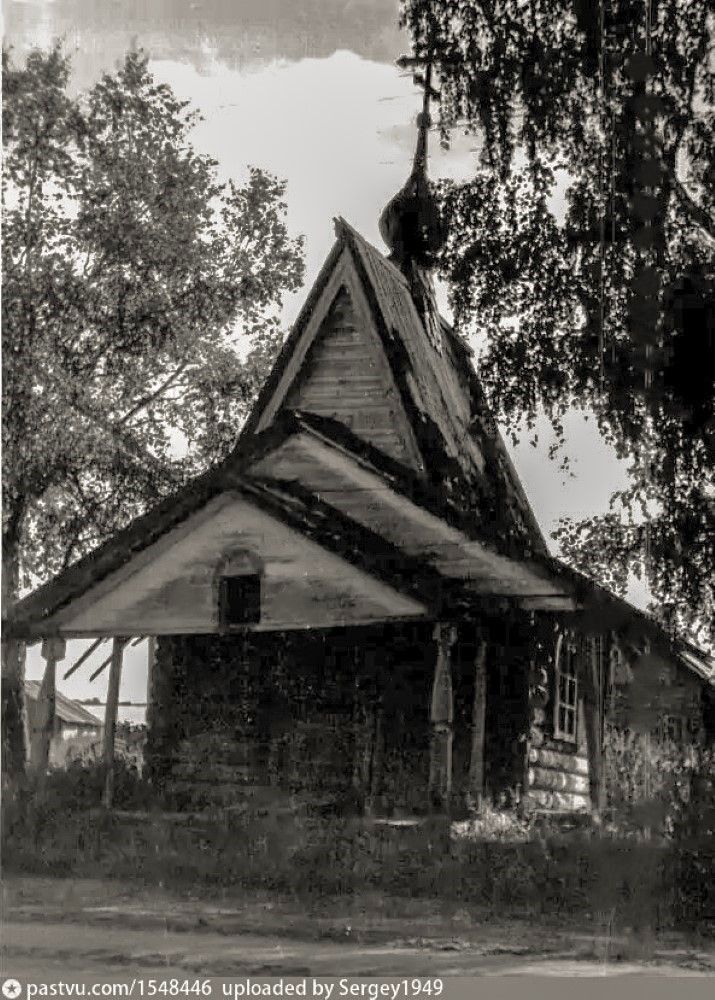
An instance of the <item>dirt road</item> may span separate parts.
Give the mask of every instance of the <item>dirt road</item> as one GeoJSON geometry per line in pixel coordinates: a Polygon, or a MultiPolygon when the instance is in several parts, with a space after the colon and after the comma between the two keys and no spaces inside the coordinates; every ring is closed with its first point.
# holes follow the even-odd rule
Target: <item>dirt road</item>
{"type": "MultiPolygon", "coordinates": [[[[250,975],[373,976],[505,975],[532,974],[579,976],[642,974],[646,967],[640,963],[583,961],[569,955],[544,957],[511,954],[475,946],[452,947],[349,944],[289,940],[261,935],[133,930],[52,923],[20,922],[3,925],[3,975],[35,978],[55,976],[67,978],[83,975],[184,977],[188,974],[226,976],[250,975]]],[[[707,969],[688,968],[664,962],[648,967],[649,974],[678,975],[704,975],[707,969]]]]}
{"type": "Polygon", "coordinates": [[[532,922],[482,921],[462,911],[434,912],[426,901],[331,901],[316,910],[291,902],[253,896],[218,903],[154,891],[129,889],[114,882],[19,879],[3,886],[2,976],[66,979],[88,975],[123,978],[128,976],[159,977],[270,975],[319,976],[401,976],[500,975],[595,976],[631,975],[688,976],[715,975],[715,953],[673,941],[637,947],[589,933],[535,926],[532,922]]]}

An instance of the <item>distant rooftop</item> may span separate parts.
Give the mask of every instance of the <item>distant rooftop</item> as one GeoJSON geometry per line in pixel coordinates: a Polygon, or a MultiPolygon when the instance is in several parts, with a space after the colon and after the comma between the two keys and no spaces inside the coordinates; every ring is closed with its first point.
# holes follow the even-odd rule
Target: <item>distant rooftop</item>
{"type": "MultiPolygon", "coordinates": [[[[55,707],[56,715],[62,722],[74,725],[101,728],[101,720],[92,714],[79,703],[68,698],[56,691],[55,698],[55,707]]],[[[39,681],[27,680],[25,684],[25,691],[28,698],[34,701],[38,700],[41,685],[39,681]]]]}

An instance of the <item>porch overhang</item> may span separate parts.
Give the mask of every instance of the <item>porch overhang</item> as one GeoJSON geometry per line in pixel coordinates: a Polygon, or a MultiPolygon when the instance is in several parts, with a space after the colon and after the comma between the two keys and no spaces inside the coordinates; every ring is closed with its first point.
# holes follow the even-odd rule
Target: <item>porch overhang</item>
{"type": "Polygon", "coordinates": [[[381,467],[313,424],[307,415],[288,414],[267,431],[240,444],[228,460],[132,524],[99,549],[24,600],[15,609],[5,634],[31,641],[53,636],[68,637],[182,634],[219,634],[224,630],[217,619],[216,572],[221,559],[238,548],[260,563],[267,604],[260,622],[245,626],[250,631],[343,627],[394,621],[443,619],[477,611],[484,601],[507,600],[529,610],[574,611],[580,606],[568,575],[535,560],[514,558],[499,551],[472,517],[455,509],[398,466],[381,467]]]}
{"type": "Polygon", "coordinates": [[[294,432],[246,464],[246,473],[256,481],[307,491],[355,523],[376,533],[407,556],[436,571],[446,581],[459,582],[460,586],[478,597],[508,598],[531,610],[573,611],[579,606],[573,586],[557,572],[529,559],[517,559],[499,552],[494,545],[479,535],[479,526],[423,491],[411,496],[398,474],[374,467],[367,456],[359,455],[317,430],[308,419],[302,419],[294,432]]]}
{"type": "Polygon", "coordinates": [[[179,521],[163,524],[164,530],[147,530],[146,544],[131,552],[112,542],[113,552],[105,553],[106,546],[85,560],[89,565],[74,567],[18,604],[5,629],[5,636],[32,642],[49,637],[74,638],[144,635],[225,634],[231,631],[280,631],[337,628],[430,618],[430,607],[420,588],[385,570],[378,572],[363,555],[365,539],[357,538],[339,548],[321,525],[304,510],[291,508],[282,497],[230,475],[223,478],[220,489],[179,521]],[[261,620],[231,630],[219,620],[218,581],[228,558],[237,553],[249,557],[261,572],[261,620]]]}

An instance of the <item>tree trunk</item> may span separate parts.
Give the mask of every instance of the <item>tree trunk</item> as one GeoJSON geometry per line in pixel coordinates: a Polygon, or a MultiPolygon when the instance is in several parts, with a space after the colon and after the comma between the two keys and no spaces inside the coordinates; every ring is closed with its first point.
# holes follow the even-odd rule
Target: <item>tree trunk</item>
{"type": "MultiPolygon", "coordinates": [[[[28,738],[25,696],[25,643],[17,639],[8,638],[2,641],[2,705],[1,709],[3,776],[9,787],[20,785],[25,778],[28,753],[28,738]]],[[[22,514],[11,514],[2,538],[2,615],[5,620],[17,598],[19,587],[19,556],[22,520],[22,514]]]]}
{"type": "Polygon", "coordinates": [[[154,674],[156,667],[157,636],[149,636],[147,642],[147,667],[146,722],[149,727],[152,723],[153,717],[153,684],[154,674]]]}

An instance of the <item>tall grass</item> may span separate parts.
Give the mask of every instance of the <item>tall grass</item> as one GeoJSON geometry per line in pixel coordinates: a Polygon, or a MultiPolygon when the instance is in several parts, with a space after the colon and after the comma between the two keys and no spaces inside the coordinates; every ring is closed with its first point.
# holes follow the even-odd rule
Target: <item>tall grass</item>
{"type": "Polygon", "coordinates": [[[315,817],[303,808],[278,815],[266,809],[210,815],[170,816],[158,810],[148,783],[124,765],[118,765],[116,788],[119,812],[100,809],[101,773],[92,767],[51,774],[38,789],[26,789],[25,798],[7,802],[3,811],[3,859],[6,871],[34,874],[133,879],[146,884],[211,893],[232,888],[273,890],[303,898],[330,895],[355,895],[372,888],[390,894],[464,902],[504,915],[592,921],[607,913],[609,925],[655,931],[685,926],[706,933],[715,930],[715,890],[714,813],[712,759],[700,758],[679,775],[668,836],[646,837],[629,825],[562,833],[518,817],[489,816],[480,824],[449,826],[438,818],[410,826],[391,826],[356,817],[315,817]]]}

